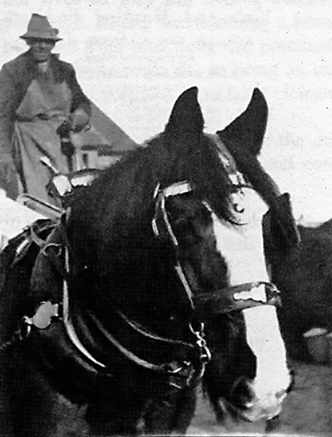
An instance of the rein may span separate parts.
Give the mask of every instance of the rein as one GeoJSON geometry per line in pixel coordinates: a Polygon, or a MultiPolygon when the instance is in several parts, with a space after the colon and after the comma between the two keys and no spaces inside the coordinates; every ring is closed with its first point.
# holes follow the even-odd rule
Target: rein
{"type": "MultiPolygon", "coordinates": [[[[168,375],[169,379],[169,385],[179,389],[191,383],[197,371],[189,360],[180,362],[175,361],[159,364],[155,364],[141,358],[122,345],[110,332],[106,330],[98,319],[90,312],[88,314],[94,325],[105,338],[125,357],[139,366],[157,373],[168,375]]],[[[204,337],[204,326],[202,323],[199,330],[195,330],[190,324],[190,329],[196,340],[195,344],[162,337],[150,332],[135,322],[130,320],[120,311],[115,309],[116,313],[133,329],[145,337],[161,342],[173,345],[183,346],[193,350],[196,346],[199,350],[199,361],[200,369],[195,379],[199,379],[203,375],[205,368],[205,363],[210,360],[210,352],[207,347],[204,337]]],[[[105,370],[108,367],[103,363],[95,359],[83,345],[77,335],[71,320],[69,308],[69,292],[67,279],[70,275],[69,252],[69,248],[66,244],[65,249],[65,266],[66,274],[63,280],[63,322],[67,333],[72,343],[83,355],[89,361],[101,368],[105,370]]]]}
{"type": "MultiPolygon", "coordinates": [[[[134,362],[141,367],[160,373],[176,374],[183,370],[183,367],[174,362],[160,364],[160,365],[151,363],[139,357],[121,344],[110,332],[106,330],[97,318],[93,314],[89,312],[89,316],[92,320],[95,326],[110,343],[114,346],[125,356],[130,360],[134,362]]],[[[66,279],[63,280],[63,322],[67,333],[71,341],[84,356],[90,361],[99,367],[106,369],[107,367],[105,364],[95,359],[81,343],[77,335],[71,320],[69,308],[69,297],[68,284],[66,279]]],[[[164,338],[148,332],[143,328],[139,326],[134,322],[130,321],[123,313],[118,310],[115,311],[126,321],[126,323],[142,335],[165,343],[184,346],[193,349],[194,345],[190,343],[164,338]]],[[[200,331],[192,330],[192,333],[196,335],[197,343],[201,348],[205,347],[205,341],[200,331]]],[[[67,247],[65,249],[65,266],[68,276],[69,274],[69,251],[67,247]]]]}

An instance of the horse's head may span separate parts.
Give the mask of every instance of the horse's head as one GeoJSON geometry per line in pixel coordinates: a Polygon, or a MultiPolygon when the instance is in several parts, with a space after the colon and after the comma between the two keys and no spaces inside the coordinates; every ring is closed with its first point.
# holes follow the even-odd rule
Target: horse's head
{"type": "MultiPolygon", "coordinates": [[[[206,322],[207,341],[213,352],[211,367],[216,389],[216,397],[224,397],[247,419],[272,418],[280,412],[282,402],[291,383],[283,341],[280,334],[275,305],[278,300],[278,293],[270,282],[265,259],[262,223],[264,215],[270,210],[280,236],[280,244],[285,244],[296,235],[292,215],[281,208],[278,189],[257,160],[263,140],[267,116],[267,105],[261,92],[256,90],[246,111],[229,126],[215,135],[205,134],[203,116],[197,100],[197,88],[191,88],[182,94],[175,103],[164,132],[147,142],[147,147],[135,151],[106,172],[87,189],[85,198],[73,205],[68,224],[68,238],[77,263],[85,268],[77,283],[73,280],[74,301],[84,300],[93,316],[102,320],[104,330],[111,329],[121,344],[124,329],[118,327],[110,316],[110,308],[119,310],[130,326],[135,326],[135,335],[142,334],[146,343],[151,332],[159,338],[159,345],[190,344],[202,348],[202,339],[192,327],[198,322],[206,322]]],[[[130,328],[125,328],[125,339],[132,355],[144,356],[145,361],[163,362],[170,353],[170,348],[161,353],[156,345],[145,351],[139,340],[130,343],[130,328]]],[[[100,356],[109,359],[107,353],[99,351],[100,356]]]]}
{"type": "Polygon", "coordinates": [[[190,89],[179,98],[174,108],[164,134],[164,141],[173,145],[176,141],[188,150],[188,160],[191,172],[181,175],[185,182],[168,186],[159,194],[160,215],[165,233],[177,251],[177,259],[185,279],[184,289],[194,295],[194,304],[202,309],[206,317],[208,346],[212,347],[212,361],[207,370],[207,382],[212,399],[216,406],[219,396],[227,400],[226,404],[243,417],[252,421],[262,418],[270,419],[280,413],[282,402],[290,386],[291,378],[286,362],[285,348],[280,332],[275,308],[279,301],[278,292],[270,281],[264,249],[267,240],[277,244],[285,250],[297,244],[298,236],[287,195],[281,196],[277,187],[258,162],[257,157],[261,149],[267,118],[267,106],[261,91],[255,90],[247,110],[229,126],[215,136],[202,133],[202,118],[196,102],[196,89],[190,89]],[[266,224],[263,237],[263,217],[266,224]]]}

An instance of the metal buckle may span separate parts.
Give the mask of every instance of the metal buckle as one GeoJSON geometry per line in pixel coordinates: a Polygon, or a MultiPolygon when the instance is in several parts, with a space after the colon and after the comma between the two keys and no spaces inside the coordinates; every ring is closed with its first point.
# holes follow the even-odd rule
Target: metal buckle
{"type": "Polygon", "coordinates": [[[204,330],[205,326],[204,323],[200,323],[200,328],[199,330],[195,330],[190,322],[189,327],[192,333],[195,335],[196,339],[196,345],[198,346],[200,353],[200,360],[203,365],[210,361],[211,357],[211,353],[207,345],[206,341],[204,337],[204,330]]]}
{"type": "Polygon", "coordinates": [[[167,371],[170,377],[169,381],[169,385],[177,390],[181,390],[186,387],[189,386],[195,374],[195,369],[190,361],[183,361],[181,365],[176,364],[173,362],[169,363],[167,371]]]}

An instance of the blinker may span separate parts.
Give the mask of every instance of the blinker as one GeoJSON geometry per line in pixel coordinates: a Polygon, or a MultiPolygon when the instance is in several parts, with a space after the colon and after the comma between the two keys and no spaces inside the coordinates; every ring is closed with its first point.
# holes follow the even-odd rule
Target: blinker
{"type": "Polygon", "coordinates": [[[155,202],[155,212],[154,216],[152,220],[152,227],[154,235],[158,237],[160,235],[160,231],[157,223],[159,214],[157,213],[161,212],[163,222],[166,226],[168,234],[171,236],[174,245],[177,246],[177,240],[172,230],[172,228],[168,220],[167,215],[165,208],[165,200],[169,197],[171,197],[187,193],[192,191],[190,184],[185,181],[180,181],[169,186],[163,189],[160,188],[160,184],[158,183],[155,189],[154,193],[153,198],[155,202]]]}

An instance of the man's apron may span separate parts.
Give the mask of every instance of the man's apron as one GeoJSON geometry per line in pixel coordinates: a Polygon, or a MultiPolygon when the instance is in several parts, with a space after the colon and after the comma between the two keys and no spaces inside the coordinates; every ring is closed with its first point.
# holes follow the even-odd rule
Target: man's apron
{"type": "Polygon", "coordinates": [[[23,191],[49,203],[59,206],[57,201],[48,195],[46,186],[50,179],[51,173],[38,159],[42,156],[47,156],[59,171],[65,173],[69,171],[66,158],[61,152],[61,146],[60,139],[55,130],[69,117],[72,94],[66,82],[56,83],[50,70],[49,72],[39,74],[38,78],[33,80],[29,86],[25,96],[16,112],[16,119],[13,139],[15,155],[15,164],[20,177],[23,191]]]}

